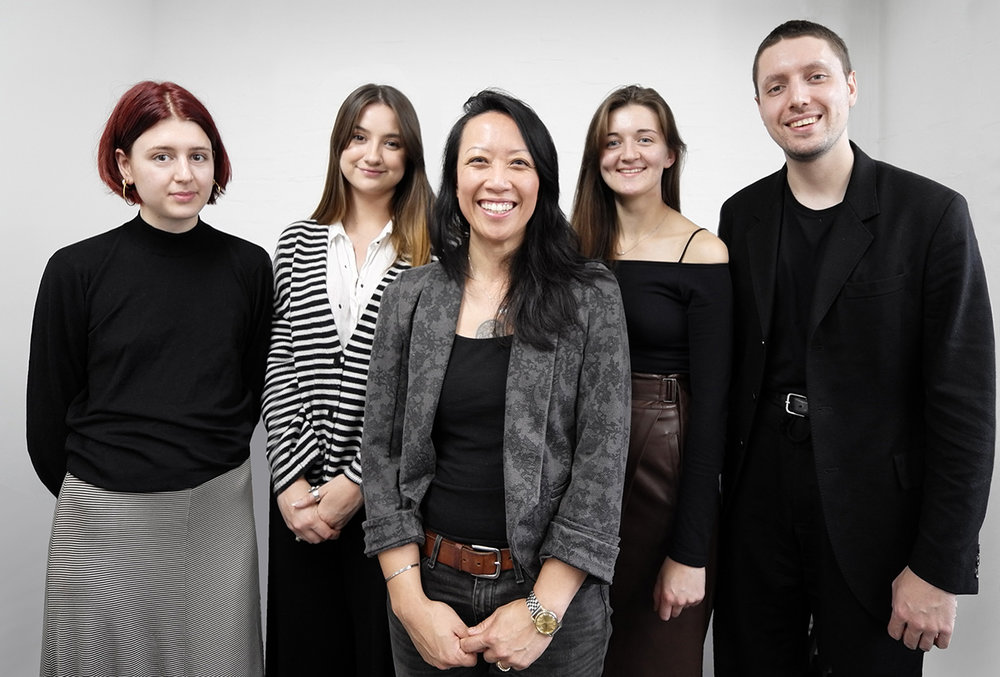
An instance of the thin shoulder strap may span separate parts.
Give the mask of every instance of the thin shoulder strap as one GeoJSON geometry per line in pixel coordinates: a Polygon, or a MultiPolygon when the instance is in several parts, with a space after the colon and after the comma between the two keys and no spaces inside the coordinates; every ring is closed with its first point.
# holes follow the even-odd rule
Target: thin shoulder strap
{"type": "Polygon", "coordinates": [[[692,233],[687,241],[680,257],[677,263],[683,262],[684,257],[691,243],[691,242],[698,233],[702,232],[706,228],[698,228],[692,233]]]}

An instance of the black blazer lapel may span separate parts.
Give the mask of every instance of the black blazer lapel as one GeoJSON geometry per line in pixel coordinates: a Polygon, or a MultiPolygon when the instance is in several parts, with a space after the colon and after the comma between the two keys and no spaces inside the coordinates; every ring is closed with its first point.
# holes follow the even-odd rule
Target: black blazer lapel
{"type": "Polygon", "coordinates": [[[758,311],[762,335],[766,336],[770,329],[774,298],[780,228],[782,217],[784,187],[786,179],[786,169],[782,170],[774,174],[761,195],[761,199],[752,217],[746,234],[748,255],[755,300],[758,311]]]}
{"type": "Polygon", "coordinates": [[[873,240],[873,234],[865,222],[878,214],[878,205],[875,190],[875,163],[852,144],[855,154],[855,163],[845,198],[830,232],[822,262],[817,275],[809,326],[810,337],[831,307],[844,285],[873,240]]]}

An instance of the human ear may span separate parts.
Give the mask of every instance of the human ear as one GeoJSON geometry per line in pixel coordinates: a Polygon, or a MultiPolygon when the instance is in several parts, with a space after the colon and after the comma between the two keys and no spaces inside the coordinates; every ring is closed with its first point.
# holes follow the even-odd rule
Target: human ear
{"type": "Polygon", "coordinates": [[[129,184],[135,183],[132,179],[130,161],[127,155],[121,148],[115,150],[115,156],[120,173],[123,179],[129,184]]]}

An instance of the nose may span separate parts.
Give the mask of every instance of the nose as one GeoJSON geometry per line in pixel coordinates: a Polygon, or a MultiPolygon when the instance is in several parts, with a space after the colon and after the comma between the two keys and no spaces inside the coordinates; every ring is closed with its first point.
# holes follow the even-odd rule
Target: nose
{"type": "Polygon", "coordinates": [[[788,85],[789,97],[789,102],[792,107],[800,107],[806,105],[810,100],[810,96],[808,86],[805,82],[793,81],[788,85]]]}
{"type": "Polygon", "coordinates": [[[370,141],[365,148],[364,159],[365,162],[370,165],[375,166],[380,164],[382,160],[382,145],[375,141],[370,141]]]}
{"type": "Polygon", "coordinates": [[[496,162],[491,166],[486,185],[488,189],[499,192],[506,190],[511,186],[507,172],[507,168],[502,162],[496,162]]]}
{"type": "Polygon", "coordinates": [[[185,182],[191,179],[193,175],[191,169],[188,159],[181,157],[175,165],[175,179],[180,182],[185,182]]]}
{"type": "Polygon", "coordinates": [[[623,142],[622,151],[622,159],[628,161],[637,159],[639,156],[637,144],[632,139],[627,139],[623,142]]]}

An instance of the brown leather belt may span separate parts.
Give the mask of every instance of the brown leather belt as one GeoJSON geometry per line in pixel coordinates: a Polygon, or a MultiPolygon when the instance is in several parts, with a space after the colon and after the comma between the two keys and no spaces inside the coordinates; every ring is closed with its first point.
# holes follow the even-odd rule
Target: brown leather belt
{"type": "MultiPolygon", "coordinates": [[[[495,548],[487,546],[467,545],[455,542],[440,536],[440,546],[438,550],[436,561],[453,568],[478,577],[494,579],[498,578],[501,572],[513,569],[514,564],[509,548],[495,548]]],[[[439,537],[436,533],[425,529],[425,541],[422,548],[423,555],[432,558],[436,542],[439,537]]]]}

